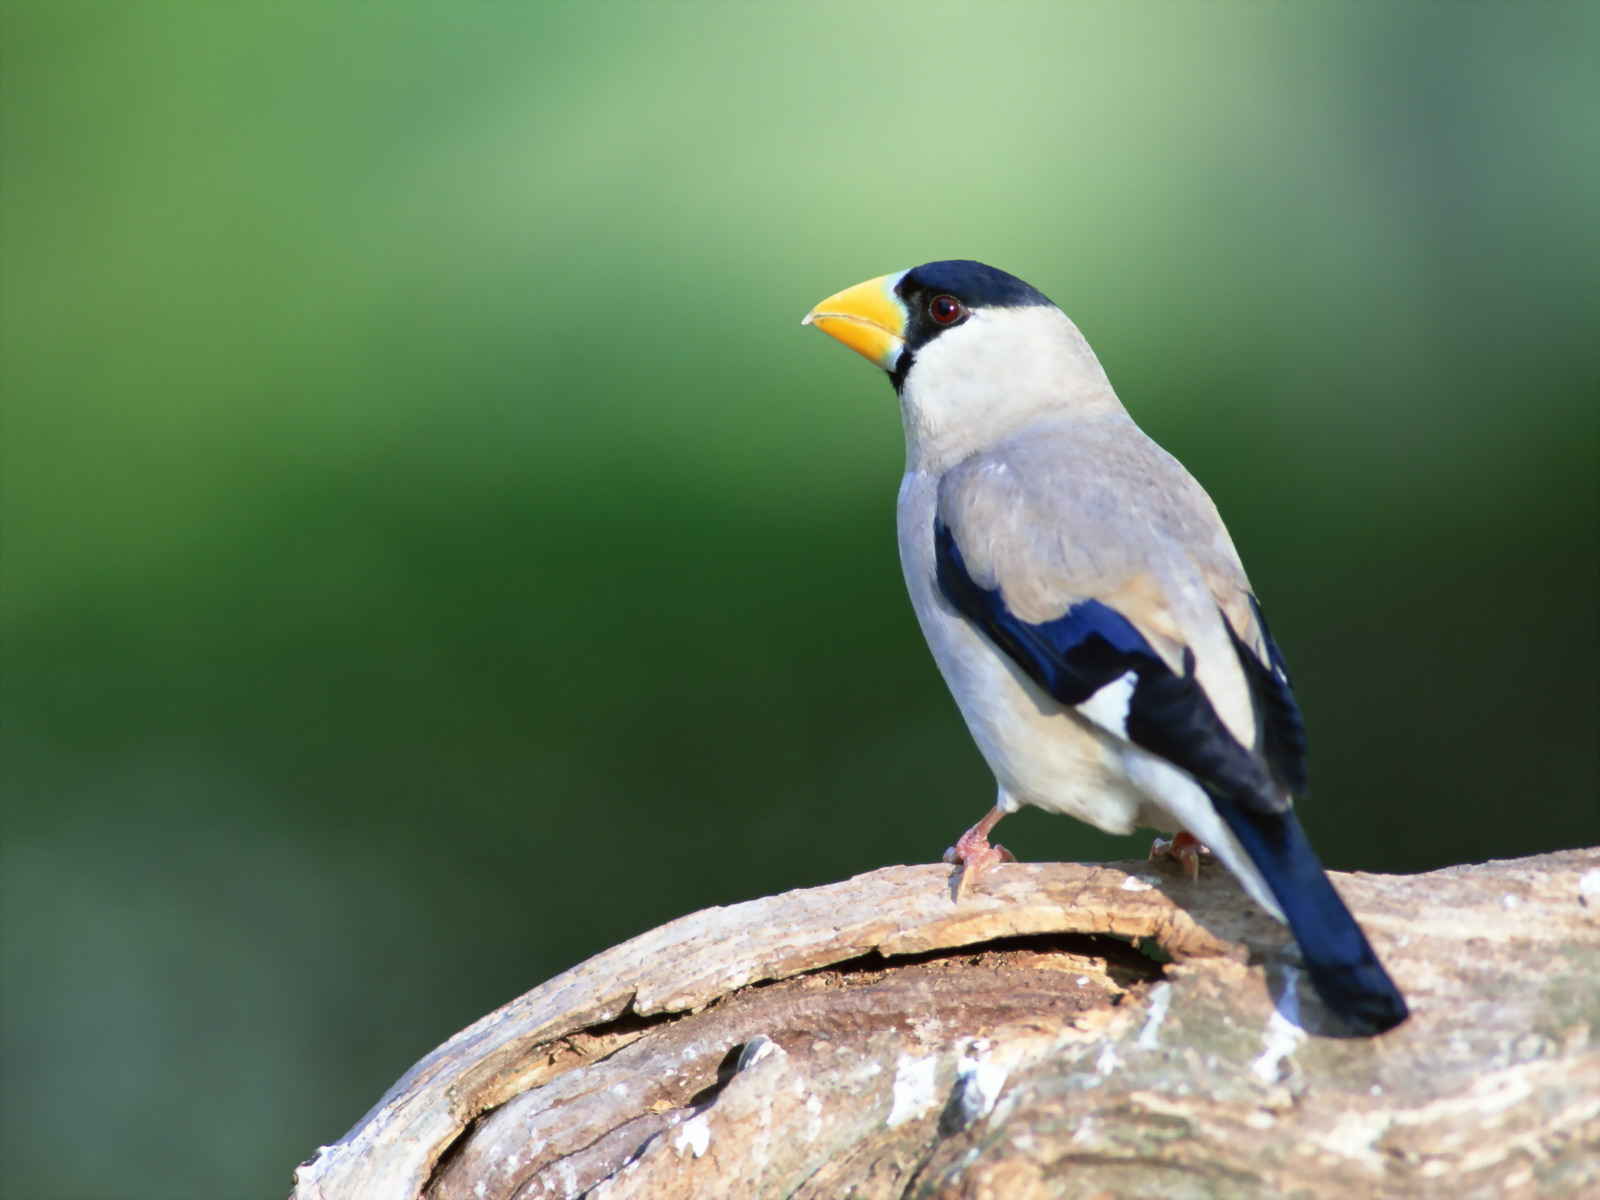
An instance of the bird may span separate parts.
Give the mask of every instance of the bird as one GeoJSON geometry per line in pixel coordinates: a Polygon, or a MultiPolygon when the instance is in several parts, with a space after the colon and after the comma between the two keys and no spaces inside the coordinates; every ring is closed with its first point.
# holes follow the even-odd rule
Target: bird
{"type": "Polygon", "coordinates": [[[1013,275],[973,260],[938,260],[862,282],[820,301],[803,319],[886,371],[899,399],[907,461],[896,504],[899,555],[915,615],[943,678],[997,784],[995,805],[945,855],[958,866],[957,902],[969,878],[1012,855],[988,839],[999,819],[1025,805],[1069,815],[1114,835],[1145,827],[1178,835],[1155,846],[1179,858],[1192,875],[1201,845],[1221,860],[1255,901],[1290,928],[1315,991],[1347,1029],[1362,1036],[1381,1034],[1407,1019],[1407,1003],[1329,880],[1296,815],[1293,802],[1307,790],[1306,731],[1287,668],[1216,505],[1189,472],[1136,425],[1077,325],[1041,292],[1013,275]]]}

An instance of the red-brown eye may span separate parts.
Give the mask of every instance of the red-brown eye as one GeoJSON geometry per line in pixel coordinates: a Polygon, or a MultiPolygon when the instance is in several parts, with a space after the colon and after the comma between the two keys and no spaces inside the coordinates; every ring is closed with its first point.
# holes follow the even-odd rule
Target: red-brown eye
{"type": "Polygon", "coordinates": [[[951,325],[965,315],[966,311],[961,302],[951,295],[942,294],[934,297],[929,303],[928,310],[930,316],[938,325],[951,325]]]}

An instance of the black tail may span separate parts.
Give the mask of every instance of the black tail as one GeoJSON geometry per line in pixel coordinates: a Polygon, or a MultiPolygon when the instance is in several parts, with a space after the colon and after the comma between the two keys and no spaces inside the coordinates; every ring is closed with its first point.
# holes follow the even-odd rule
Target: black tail
{"type": "Polygon", "coordinates": [[[1224,796],[1212,794],[1213,803],[1267,883],[1284,914],[1303,955],[1312,983],[1325,1004],[1360,1034],[1380,1034],[1406,1020],[1408,1006],[1325,873],[1292,809],[1274,814],[1244,809],[1224,796]]]}

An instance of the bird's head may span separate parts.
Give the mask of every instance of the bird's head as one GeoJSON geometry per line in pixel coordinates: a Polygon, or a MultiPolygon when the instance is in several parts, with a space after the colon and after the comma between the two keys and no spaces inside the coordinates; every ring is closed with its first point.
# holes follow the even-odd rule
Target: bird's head
{"type": "Polygon", "coordinates": [[[1008,273],[972,260],[941,260],[863,282],[821,301],[803,319],[885,369],[900,396],[910,449],[947,457],[965,445],[992,440],[1020,423],[1053,410],[1121,409],[1096,358],[1074,324],[1043,293],[1008,273]]]}

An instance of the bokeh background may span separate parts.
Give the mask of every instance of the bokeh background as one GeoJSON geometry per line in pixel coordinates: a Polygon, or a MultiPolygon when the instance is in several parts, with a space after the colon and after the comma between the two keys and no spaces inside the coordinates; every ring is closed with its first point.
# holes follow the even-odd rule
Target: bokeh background
{"type": "MultiPolygon", "coordinates": [[[[903,449],[891,388],[868,365],[797,322],[814,300],[863,278],[937,257],[974,256],[1023,274],[1078,319],[1137,418],[1206,482],[1227,517],[1289,657],[1312,731],[1311,834],[1332,866],[1399,872],[1600,841],[1595,724],[1600,213],[1600,7],[1568,4],[993,4],[117,3],[21,0],[7,6],[3,144],[4,1134],[6,1193],[44,1198],[281,1196],[296,1162],[343,1132],[412,1061],[481,1014],[597,950],[684,912],[937,855],[991,800],[991,785],[922,646],[902,592],[891,516],[903,449]]],[[[1004,840],[1027,859],[1124,857],[1148,845],[1027,812],[1007,821],[1004,840]]]]}

